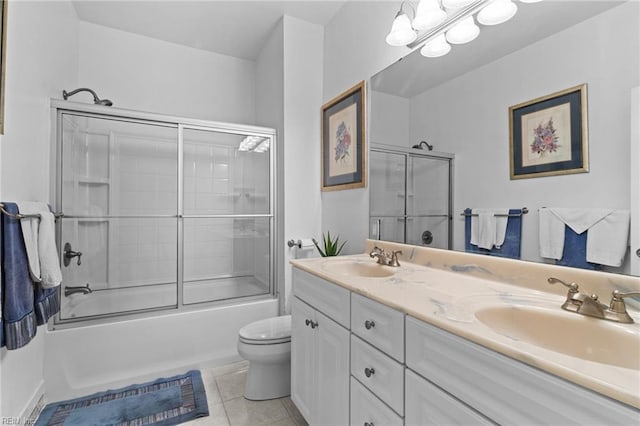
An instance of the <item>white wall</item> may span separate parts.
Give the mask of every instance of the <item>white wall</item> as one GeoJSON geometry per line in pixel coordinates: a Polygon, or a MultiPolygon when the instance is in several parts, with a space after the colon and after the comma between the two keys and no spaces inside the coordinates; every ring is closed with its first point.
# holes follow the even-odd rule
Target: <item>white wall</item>
{"type": "MultiPolygon", "coordinates": [[[[85,22],[79,22],[79,59],[78,84],[83,87],[91,87],[101,97],[111,99],[117,107],[161,113],[185,117],[237,123],[253,123],[255,119],[255,62],[187,47],[85,22]]],[[[79,94],[70,100],[83,100],[79,94]]]]}
{"type": "MultiPolygon", "coordinates": [[[[286,239],[320,238],[320,142],[320,116],[318,107],[322,102],[323,27],[289,16],[284,16],[284,162],[282,170],[284,179],[284,235],[286,239]]],[[[296,257],[297,248],[290,249],[283,243],[285,264],[284,274],[285,280],[285,310],[290,313],[290,300],[292,273],[288,260],[296,257]]]]}
{"type": "MultiPolygon", "coordinates": [[[[390,47],[384,41],[399,6],[399,2],[373,1],[347,2],[325,28],[324,51],[323,100],[327,102],[362,80],[367,80],[373,75],[407,54],[409,49],[402,47],[390,47]]],[[[322,232],[330,231],[348,242],[345,248],[345,253],[360,253],[364,251],[364,241],[368,236],[369,188],[322,192],[322,232]]],[[[371,103],[367,99],[367,110],[371,103]]]]}
{"type": "Polygon", "coordinates": [[[640,50],[640,34],[638,25],[639,7],[638,2],[629,2],[622,5],[419,95],[411,100],[411,141],[425,137],[436,144],[439,150],[455,153],[454,249],[464,250],[464,220],[457,214],[467,207],[528,207],[530,212],[523,220],[523,238],[522,255],[524,259],[540,261],[538,250],[538,209],[543,206],[629,208],[629,195],[630,89],[640,84],[639,54],[640,50]],[[513,105],[577,85],[587,82],[590,173],[516,180],[509,179],[509,138],[508,107],[513,105]]]}
{"type": "Polygon", "coordinates": [[[278,203],[280,233],[276,242],[276,250],[279,257],[277,275],[279,291],[284,293],[283,312],[290,312],[292,271],[288,261],[297,256],[297,249],[288,247],[285,242],[290,239],[300,239],[318,237],[320,233],[320,165],[320,121],[318,105],[322,104],[322,57],[323,27],[285,15],[266,41],[257,61],[256,98],[256,116],[258,124],[277,128],[278,134],[278,183],[280,196],[278,203]]]}
{"type": "MultiPolygon", "coordinates": [[[[70,2],[10,2],[8,9],[8,25],[6,63],[5,110],[5,133],[1,141],[0,189],[2,200],[49,200],[50,153],[49,102],[50,97],[61,97],[61,90],[75,87],[77,72],[77,22],[75,12],[70,2]]],[[[0,417],[18,416],[29,413],[31,403],[39,397],[43,390],[44,327],[39,327],[37,337],[24,348],[14,351],[0,350],[0,372],[2,395],[0,403],[0,417]]]]}
{"type": "Polygon", "coordinates": [[[369,90],[370,104],[376,106],[373,108],[369,109],[369,140],[370,144],[377,144],[394,145],[406,147],[409,140],[413,144],[418,143],[419,140],[414,141],[410,139],[410,100],[406,98],[372,90],[369,90]]]}

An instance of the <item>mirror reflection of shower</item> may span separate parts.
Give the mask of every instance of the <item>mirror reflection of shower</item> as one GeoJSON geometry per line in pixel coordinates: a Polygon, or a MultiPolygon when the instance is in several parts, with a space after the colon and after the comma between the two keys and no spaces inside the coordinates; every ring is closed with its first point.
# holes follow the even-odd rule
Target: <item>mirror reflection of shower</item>
{"type": "Polygon", "coordinates": [[[79,88],[69,92],[63,89],[63,99],[66,100],[70,97],[80,92],[88,92],[92,94],[95,105],[112,106],[113,104],[111,100],[105,99],[100,99],[94,91],[88,88],[79,88]]]}

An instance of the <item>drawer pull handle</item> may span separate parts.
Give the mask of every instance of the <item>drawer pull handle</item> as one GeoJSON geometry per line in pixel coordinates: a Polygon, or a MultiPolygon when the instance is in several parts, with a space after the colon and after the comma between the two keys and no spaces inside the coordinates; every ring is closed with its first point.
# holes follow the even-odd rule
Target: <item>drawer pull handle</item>
{"type": "Polygon", "coordinates": [[[305,320],[305,325],[308,326],[312,323],[312,321],[308,319],[305,320]]]}
{"type": "Polygon", "coordinates": [[[310,323],[312,329],[314,329],[319,326],[318,322],[315,322],[311,321],[311,325],[310,323]]]}
{"type": "Polygon", "coordinates": [[[375,322],[372,320],[366,320],[365,323],[365,327],[368,331],[369,330],[374,327],[375,327],[375,322]]]}
{"type": "Polygon", "coordinates": [[[371,377],[375,372],[374,368],[365,368],[364,371],[366,377],[371,377]]]}
{"type": "Polygon", "coordinates": [[[370,422],[364,422],[364,426],[374,426],[374,423],[370,422]]]}

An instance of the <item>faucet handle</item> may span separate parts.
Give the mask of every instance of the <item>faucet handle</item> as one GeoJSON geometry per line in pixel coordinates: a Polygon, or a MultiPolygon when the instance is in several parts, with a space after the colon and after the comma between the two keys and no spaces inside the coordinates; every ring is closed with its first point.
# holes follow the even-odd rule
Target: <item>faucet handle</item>
{"type": "Polygon", "coordinates": [[[629,292],[623,293],[615,289],[612,293],[612,297],[610,305],[610,310],[614,311],[619,313],[626,312],[626,306],[624,300],[627,297],[640,296],[640,292],[629,292]]]}
{"type": "Polygon", "coordinates": [[[628,314],[624,300],[624,298],[629,297],[636,296],[640,296],[640,292],[631,292],[623,293],[615,289],[612,293],[612,298],[610,303],[609,310],[610,311],[616,314],[619,319],[618,321],[624,323],[634,323],[633,319],[628,314]]]}
{"type": "Polygon", "coordinates": [[[399,267],[400,265],[398,261],[398,254],[402,255],[402,250],[393,250],[392,253],[391,257],[389,261],[389,266],[395,267],[399,267]]]}
{"type": "Polygon", "coordinates": [[[574,294],[578,292],[578,284],[574,282],[570,283],[568,283],[564,281],[554,277],[549,277],[547,280],[549,284],[552,284],[559,283],[569,288],[569,293],[570,295],[574,294]]]}

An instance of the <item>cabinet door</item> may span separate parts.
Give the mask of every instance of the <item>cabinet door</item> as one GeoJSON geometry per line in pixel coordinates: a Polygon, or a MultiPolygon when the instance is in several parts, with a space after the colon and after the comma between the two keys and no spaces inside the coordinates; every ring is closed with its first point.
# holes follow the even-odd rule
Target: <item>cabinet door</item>
{"type": "Polygon", "coordinates": [[[493,423],[470,408],[426,380],[409,370],[406,370],[406,387],[405,426],[441,425],[493,425],[493,423]]]}
{"type": "Polygon", "coordinates": [[[315,425],[347,425],[349,421],[349,364],[350,358],[349,343],[350,335],[349,331],[319,312],[316,312],[316,319],[318,326],[314,329],[316,341],[316,367],[317,381],[313,419],[311,423],[315,425]]]}
{"type": "Polygon", "coordinates": [[[292,303],[291,379],[291,398],[301,413],[308,422],[312,424],[312,410],[313,396],[316,391],[314,362],[315,358],[315,348],[314,339],[316,334],[315,330],[306,324],[306,320],[315,321],[315,311],[309,306],[296,297],[294,297],[292,303]]]}

